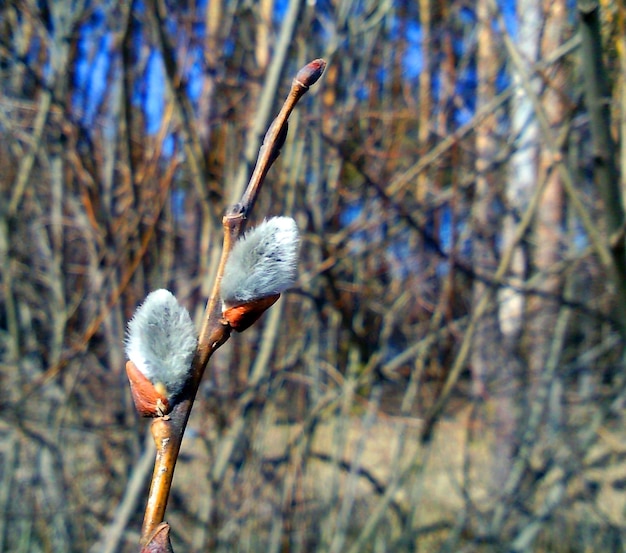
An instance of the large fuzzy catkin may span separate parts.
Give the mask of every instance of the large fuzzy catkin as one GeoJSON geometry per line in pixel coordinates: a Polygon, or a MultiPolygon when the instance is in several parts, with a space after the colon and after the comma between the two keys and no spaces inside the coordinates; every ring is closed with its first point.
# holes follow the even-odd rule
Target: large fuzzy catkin
{"type": "Polygon", "coordinates": [[[275,217],[265,221],[255,228],[249,231],[236,242],[228,258],[221,283],[221,296],[226,306],[239,305],[281,293],[293,285],[297,277],[297,265],[299,249],[299,235],[296,223],[291,217],[275,217]]]}
{"type": "Polygon", "coordinates": [[[149,294],[137,310],[129,323],[126,341],[126,355],[136,366],[139,371],[155,385],[160,384],[165,386],[169,398],[173,397],[182,391],[190,375],[192,362],[197,346],[197,337],[194,325],[187,310],[180,305],[172,293],[164,289],[159,289],[149,294]]]}

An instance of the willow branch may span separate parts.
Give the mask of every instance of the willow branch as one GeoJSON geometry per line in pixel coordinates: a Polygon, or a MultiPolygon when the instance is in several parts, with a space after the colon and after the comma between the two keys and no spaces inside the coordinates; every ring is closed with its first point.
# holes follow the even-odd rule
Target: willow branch
{"type": "Polygon", "coordinates": [[[198,388],[208,362],[215,351],[229,339],[232,329],[221,316],[220,285],[226,262],[236,240],[244,232],[247,216],[251,213],[268,171],[279,155],[287,134],[287,121],[298,101],[319,78],[323,72],[326,64],[323,60],[317,59],[304,66],[298,73],[292,83],[290,91],[280,111],[267,132],[260,150],[255,168],[240,202],[231,207],[223,218],[224,238],[222,252],[213,289],[207,303],[197,351],[193,364],[193,377],[182,398],[167,416],[156,418],[151,427],[157,450],[154,470],[141,536],[141,545],[146,549],[157,552],[170,550],[159,546],[156,541],[163,532],[163,520],[182,439],[198,388]]]}

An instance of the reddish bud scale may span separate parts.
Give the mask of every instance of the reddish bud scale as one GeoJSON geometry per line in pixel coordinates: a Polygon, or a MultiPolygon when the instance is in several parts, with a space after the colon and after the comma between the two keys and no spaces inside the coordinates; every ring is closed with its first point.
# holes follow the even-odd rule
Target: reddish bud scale
{"type": "Polygon", "coordinates": [[[129,360],[126,364],[126,370],[130,385],[131,393],[136,408],[140,415],[146,417],[157,417],[162,416],[168,413],[170,409],[168,398],[164,394],[165,390],[158,390],[159,386],[155,386],[146,376],[142,374],[133,362],[129,360]]]}
{"type": "Polygon", "coordinates": [[[168,523],[162,522],[157,527],[146,545],[141,549],[141,553],[173,553],[172,546],[170,540],[170,527],[168,523]]]}
{"type": "Polygon", "coordinates": [[[242,332],[248,328],[272,305],[279,299],[280,294],[276,294],[239,305],[228,307],[223,311],[223,317],[229,324],[232,329],[238,332],[242,332]]]}

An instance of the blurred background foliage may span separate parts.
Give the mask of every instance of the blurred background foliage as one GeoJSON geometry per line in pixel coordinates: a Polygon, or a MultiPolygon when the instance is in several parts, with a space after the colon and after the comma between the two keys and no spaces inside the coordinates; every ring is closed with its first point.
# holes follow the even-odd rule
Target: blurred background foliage
{"type": "Polygon", "coordinates": [[[250,330],[231,339],[210,362],[183,445],[168,512],[177,551],[622,551],[626,546],[624,332],[623,132],[626,127],[626,11],[622,3],[602,2],[597,39],[603,57],[591,79],[583,61],[592,61],[573,2],[538,0],[363,1],[351,0],[46,1],[0,2],[0,546],[2,552],[136,551],[153,456],[144,423],[134,413],[123,368],[125,323],[149,290],[169,287],[199,322],[221,248],[221,216],[246,185],[263,135],[299,67],[318,56],[328,60],[327,72],[294,112],[283,153],[271,171],[251,222],[280,213],[295,217],[303,234],[300,275],[295,287],[250,330]],[[599,128],[588,106],[596,77],[605,77],[607,93],[599,128]]]}

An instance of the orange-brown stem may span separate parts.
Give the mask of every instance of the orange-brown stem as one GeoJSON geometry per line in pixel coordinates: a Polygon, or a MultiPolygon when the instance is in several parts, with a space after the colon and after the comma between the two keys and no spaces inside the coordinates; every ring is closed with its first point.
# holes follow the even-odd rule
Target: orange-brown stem
{"type": "Polygon", "coordinates": [[[184,433],[201,379],[208,361],[213,353],[228,339],[231,331],[230,327],[218,322],[208,336],[204,343],[199,344],[198,351],[194,359],[193,377],[182,399],[174,405],[169,415],[155,419],[152,423],[151,430],[156,448],[156,456],[154,470],[144,516],[140,543],[145,546],[154,534],[159,524],[163,521],[177,459],[184,433]]]}
{"type": "Polygon", "coordinates": [[[190,409],[175,409],[170,416],[155,419],[152,423],[151,430],[156,446],[156,457],[155,464],[148,501],[146,507],[142,531],[142,545],[146,544],[147,540],[151,538],[159,524],[163,521],[166,506],[171,486],[175,465],[190,409]]]}

